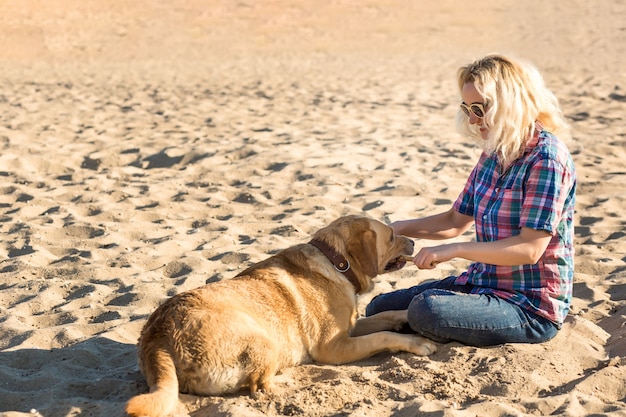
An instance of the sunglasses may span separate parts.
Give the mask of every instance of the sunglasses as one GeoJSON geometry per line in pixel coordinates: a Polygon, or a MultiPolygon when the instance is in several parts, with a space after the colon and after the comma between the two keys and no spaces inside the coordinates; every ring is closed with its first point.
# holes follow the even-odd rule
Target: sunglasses
{"type": "Polygon", "coordinates": [[[466,103],[461,103],[460,106],[461,110],[465,113],[465,115],[469,117],[471,113],[472,114],[478,118],[483,118],[485,115],[485,111],[484,104],[482,103],[473,103],[469,105],[464,104],[466,103]]]}

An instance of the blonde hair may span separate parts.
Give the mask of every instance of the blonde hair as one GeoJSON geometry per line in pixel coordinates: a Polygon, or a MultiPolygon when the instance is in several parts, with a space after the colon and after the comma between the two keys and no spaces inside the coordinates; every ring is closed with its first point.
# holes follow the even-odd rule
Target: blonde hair
{"type": "Polygon", "coordinates": [[[569,139],[569,127],[563,116],[556,96],[546,88],[543,78],[535,67],[527,63],[510,59],[501,55],[492,54],[459,69],[457,79],[460,92],[466,83],[471,82],[484,100],[486,113],[482,122],[489,129],[488,140],[482,140],[478,126],[469,124],[469,118],[459,109],[456,119],[457,130],[462,134],[474,138],[487,153],[497,153],[503,166],[507,166],[522,153],[527,142],[534,134],[535,122],[539,122],[545,129],[555,134],[562,140],[569,139]]]}

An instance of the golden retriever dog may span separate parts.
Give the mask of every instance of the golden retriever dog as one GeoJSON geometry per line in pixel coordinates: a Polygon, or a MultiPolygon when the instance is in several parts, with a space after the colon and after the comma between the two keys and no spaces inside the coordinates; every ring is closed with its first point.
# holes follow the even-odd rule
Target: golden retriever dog
{"type": "Polygon", "coordinates": [[[374,276],[403,268],[406,256],[413,253],[413,243],[410,239],[395,235],[390,227],[378,221],[360,216],[341,217],[318,231],[310,242],[290,247],[248,268],[233,278],[214,283],[176,295],[165,302],[150,316],[142,331],[138,344],[139,364],[150,388],[150,393],[135,396],[128,402],[126,410],[130,416],[166,416],[176,408],[179,391],[199,395],[218,395],[235,392],[247,386],[252,396],[258,391],[271,392],[273,378],[281,369],[312,361],[327,364],[342,364],[363,359],[383,351],[403,351],[425,356],[435,351],[436,345],[427,339],[391,331],[399,329],[406,321],[406,311],[392,311],[357,320],[357,295],[370,290],[374,276]]]}

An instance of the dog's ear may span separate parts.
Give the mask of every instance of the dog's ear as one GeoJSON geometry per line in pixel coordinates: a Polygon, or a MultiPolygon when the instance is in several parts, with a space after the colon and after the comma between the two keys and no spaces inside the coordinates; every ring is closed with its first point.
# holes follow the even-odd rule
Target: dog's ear
{"type": "Polygon", "coordinates": [[[378,276],[378,258],[376,237],[376,233],[371,230],[365,230],[364,232],[351,238],[346,247],[348,253],[351,257],[353,261],[357,263],[361,270],[370,277],[378,276]]]}

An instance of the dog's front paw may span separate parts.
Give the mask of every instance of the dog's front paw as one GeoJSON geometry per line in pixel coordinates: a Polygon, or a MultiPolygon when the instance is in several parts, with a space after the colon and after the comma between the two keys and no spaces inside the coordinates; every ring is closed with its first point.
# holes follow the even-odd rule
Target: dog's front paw
{"type": "Polygon", "coordinates": [[[258,401],[269,401],[271,396],[271,393],[264,390],[257,390],[259,391],[252,392],[250,393],[250,397],[255,400],[258,401]]]}
{"type": "Polygon", "coordinates": [[[414,338],[415,350],[411,352],[418,355],[422,355],[424,356],[434,354],[437,350],[437,345],[432,341],[428,339],[423,337],[415,336],[414,338]]]}

